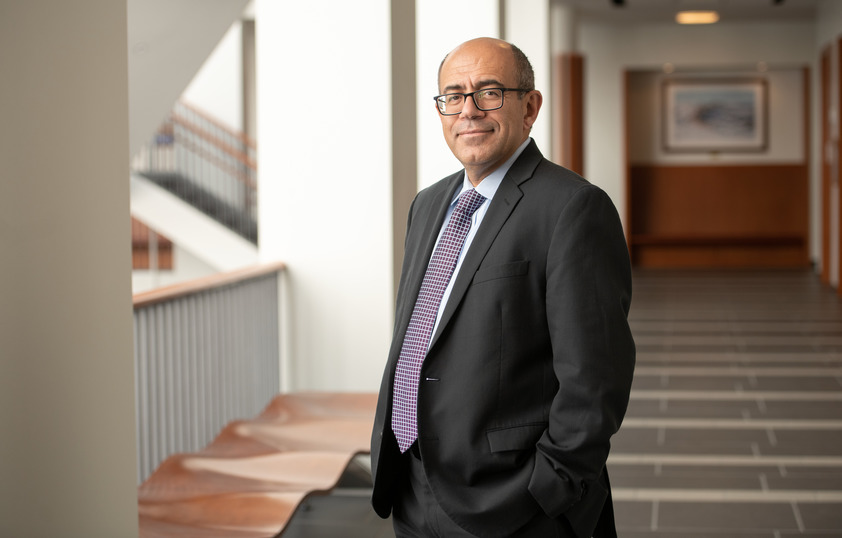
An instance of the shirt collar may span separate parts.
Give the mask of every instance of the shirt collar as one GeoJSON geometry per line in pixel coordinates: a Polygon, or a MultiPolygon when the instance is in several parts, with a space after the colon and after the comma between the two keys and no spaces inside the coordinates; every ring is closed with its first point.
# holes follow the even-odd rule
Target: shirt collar
{"type": "MultiPolygon", "coordinates": [[[[475,189],[484,197],[489,200],[493,198],[503,179],[513,164],[532,140],[529,136],[516,150],[510,158],[488,176],[481,181],[475,189]]],[[[456,193],[450,204],[454,204],[462,193],[474,187],[464,173],[462,188],[456,193]]]]}

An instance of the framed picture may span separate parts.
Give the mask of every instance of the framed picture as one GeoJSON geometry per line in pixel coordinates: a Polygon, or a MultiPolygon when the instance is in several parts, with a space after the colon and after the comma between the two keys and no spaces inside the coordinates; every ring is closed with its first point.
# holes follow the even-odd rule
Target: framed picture
{"type": "Polygon", "coordinates": [[[674,79],[663,82],[663,128],[664,146],[666,150],[676,152],[761,151],[767,148],[767,98],[766,81],[761,79],[674,79]]]}

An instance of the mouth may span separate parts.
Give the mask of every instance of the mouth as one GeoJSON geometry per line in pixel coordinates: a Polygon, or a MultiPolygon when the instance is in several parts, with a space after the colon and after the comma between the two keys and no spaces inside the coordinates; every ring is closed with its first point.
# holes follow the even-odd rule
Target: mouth
{"type": "Polygon", "coordinates": [[[489,134],[494,130],[490,128],[471,128],[460,131],[457,135],[461,137],[468,136],[466,137],[480,136],[484,135],[489,134]]]}

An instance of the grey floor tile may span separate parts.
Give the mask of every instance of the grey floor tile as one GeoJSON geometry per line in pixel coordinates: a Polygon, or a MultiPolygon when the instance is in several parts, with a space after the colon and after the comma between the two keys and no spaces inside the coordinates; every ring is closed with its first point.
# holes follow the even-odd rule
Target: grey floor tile
{"type": "MultiPolygon", "coordinates": [[[[763,477],[770,490],[789,490],[825,492],[838,492],[842,491],[842,480],[838,474],[834,471],[830,471],[826,474],[819,474],[812,476],[807,476],[789,475],[783,476],[771,474],[763,477]]],[[[839,508],[842,513],[842,503],[839,508]]]]}
{"type": "Polygon", "coordinates": [[[842,536],[842,503],[799,503],[797,507],[805,528],[811,530],[819,530],[837,532],[836,536],[842,536]]]}
{"type": "Polygon", "coordinates": [[[842,431],[788,430],[775,430],[774,435],[776,442],[774,446],[764,446],[760,449],[763,454],[807,455],[824,456],[842,456],[842,431]]]}
{"type": "Polygon", "coordinates": [[[822,375],[814,377],[773,377],[758,378],[758,384],[755,388],[759,390],[807,391],[840,391],[842,387],[837,379],[831,376],[822,375]]]}
{"type": "MultiPolygon", "coordinates": [[[[650,530],[618,529],[618,536],[621,538],[779,538],[780,535],[772,531],[729,531],[727,534],[717,530],[705,532],[694,530],[682,530],[678,529],[662,530],[650,530]]],[[[803,538],[804,535],[798,535],[803,538]]]]}
{"type": "Polygon", "coordinates": [[[618,529],[619,536],[625,536],[627,531],[634,529],[641,530],[646,530],[651,529],[653,516],[653,504],[649,502],[614,501],[615,519],[618,529]]]}
{"type": "Polygon", "coordinates": [[[614,465],[610,467],[611,484],[617,487],[640,488],[699,489],[726,490],[760,490],[763,486],[764,480],[760,477],[766,474],[777,473],[778,469],[774,467],[739,467],[683,466],[663,465],[656,468],[652,466],[632,466],[614,465]]]}
{"type": "Polygon", "coordinates": [[[795,530],[799,528],[798,522],[791,506],[787,504],[761,503],[703,503],[661,502],[658,511],[658,529],[667,530],[703,530],[718,536],[729,536],[729,532],[790,529],[795,530]]]}
{"type": "Polygon", "coordinates": [[[680,454],[689,453],[714,454],[752,454],[754,446],[758,447],[763,454],[769,445],[769,439],[765,430],[753,429],[740,430],[736,429],[694,429],[668,428],[663,435],[663,445],[666,449],[680,454]]]}
{"type": "Polygon", "coordinates": [[[721,418],[738,419],[743,418],[747,415],[757,414],[755,403],[742,401],[710,401],[688,400],[671,400],[659,405],[657,414],[653,413],[647,416],[659,416],[669,418],[721,418]]]}
{"type": "MultiPolygon", "coordinates": [[[[842,401],[836,400],[827,402],[819,401],[811,401],[807,402],[801,401],[764,401],[764,410],[760,416],[765,418],[808,419],[817,419],[842,420],[842,401]]],[[[840,453],[842,453],[842,447],[840,447],[840,453]]]]}

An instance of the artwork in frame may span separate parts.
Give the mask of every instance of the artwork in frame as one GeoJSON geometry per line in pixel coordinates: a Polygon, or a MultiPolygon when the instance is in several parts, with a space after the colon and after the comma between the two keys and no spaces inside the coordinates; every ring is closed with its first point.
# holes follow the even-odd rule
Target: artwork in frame
{"type": "Polygon", "coordinates": [[[744,80],[698,79],[689,80],[673,79],[664,82],[663,92],[664,144],[666,150],[677,152],[761,151],[767,148],[766,81],[761,79],[744,80]]]}

